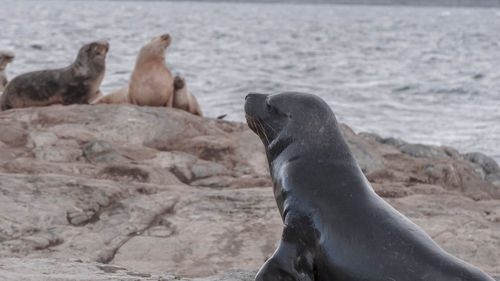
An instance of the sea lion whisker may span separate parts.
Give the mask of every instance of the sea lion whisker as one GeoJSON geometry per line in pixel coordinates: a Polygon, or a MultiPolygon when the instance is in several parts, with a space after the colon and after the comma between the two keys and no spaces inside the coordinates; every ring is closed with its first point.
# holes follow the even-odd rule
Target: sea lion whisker
{"type": "Polygon", "coordinates": [[[259,119],[255,119],[257,120],[260,127],[260,130],[265,137],[268,144],[270,143],[269,137],[268,136],[265,130],[264,125],[263,125],[261,120],[259,119]]]}
{"type": "Polygon", "coordinates": [[[276,131],[272,126],[265,122],[262,123],[265,125],[273,131],[273,134],[274,132],[277,136],[277,132],[276,131]]]}

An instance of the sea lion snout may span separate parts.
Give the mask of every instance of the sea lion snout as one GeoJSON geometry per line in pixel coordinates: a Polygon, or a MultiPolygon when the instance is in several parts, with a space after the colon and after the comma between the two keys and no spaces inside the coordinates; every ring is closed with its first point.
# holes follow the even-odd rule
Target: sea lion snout
{"type": "Polygon", "coordinates": [[[162,40],[167,44],[165,45],[169,46],[171,42],[171,36],[168,34],[164,34],[160,36],[161,40],[162,40]]]}
{"type": "Polygon", "coordinates": [[[110,46],[110,44],[106,41],[98,41],[100,42],[96,42],[97,47],[99,55],[106,55],[108,53],[110,46]]]}
{"type": "Polygon", "coordinates": [[[253,118],[259,118],[259,117],[263,111],[262,109],[264,106],[266,98],[269,96],[268,94],[250,93],[245,97],[245,107],[244,107],[246,115],[249,116],[253,118]]]}
{"type": "Polygon", "coordinates": [[[82,47],[81,51],[79,52],[85,52],[92,58],[97,58],[101,59],[105,57],[109,50],[110,44],[106,41],[96,41],[82,47]]]}
{"type": "Polygon", "coordinates": [[[109,50],[110,46],[108,42],[103,42],[104,50],[104,51],[106,54],[109,50]]]}

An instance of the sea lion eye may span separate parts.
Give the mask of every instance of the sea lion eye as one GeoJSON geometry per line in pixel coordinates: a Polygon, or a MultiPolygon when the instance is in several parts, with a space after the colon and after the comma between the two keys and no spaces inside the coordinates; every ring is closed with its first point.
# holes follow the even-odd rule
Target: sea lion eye
{"type": "Polygon", "coordinates": [[[268,103],[266,101],[266,108],[268,112],[268,113],[272,113],[276,112],[276,109],[268,103]]]}

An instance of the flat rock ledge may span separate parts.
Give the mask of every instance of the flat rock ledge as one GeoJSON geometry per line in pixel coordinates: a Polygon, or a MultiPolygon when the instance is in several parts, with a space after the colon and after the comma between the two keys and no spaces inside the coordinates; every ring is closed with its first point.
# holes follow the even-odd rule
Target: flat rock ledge
{"type": "MultiPolygon", "coordinates": [[[[261,142],[245,124],[198,117],[179,110],[128,105],[58,105],[47,107],[18,109],[0,112],[0,280],[253,280],[256,271],[274,251],[281,234],[282,224],[270,186],[267,162],[261,142]]],[[[408,143],[401,140],[364,133],[357,134],[343,124],[342,130],[360,166],[378,194],[421,227],[445,250],[481,268],[493,276],[500,276],[500,170],[496,161],[481,153],[462,154],[451,148],[408,143]]]]}

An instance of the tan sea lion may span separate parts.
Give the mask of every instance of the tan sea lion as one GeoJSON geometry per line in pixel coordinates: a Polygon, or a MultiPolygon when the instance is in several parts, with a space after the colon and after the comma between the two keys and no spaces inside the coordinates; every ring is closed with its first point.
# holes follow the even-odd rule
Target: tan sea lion
{"type": "Polygon", "coordinates": [[[137,58],[135,67],[131,76],[129,84],[129,92],[130,102],[133,104],[147,106],[165,106],[172,107],[174,90],[173,85],[173,78],[171,73],[165,62],[165,52],[171,41],[170,34],[165,34],[154,38],[141,48],[137,58]]]}
{"type": "Polygon", "coordinates": [[[8,84],[0,101],[0,110],[6,110],[12,108],[18,108],[34,106],[45,106],[53,104],[81,104],[88,103],[94,99],[100,92],[99,87],[104,77],[105,69],[105,58],[110,46],[107,42],[95,42],[84,45],[80,49],[77,58],[70,66],[64,68],[49,70],[45,70],[27,73],[16,77],[8,84]]]}
{"type": "Polygon", "coordinates": [[[108,95],[102,97],[91,103],[96,104],[119,104],[130,103],[129,94],[128,96],[129,90],[129,85],[127,85],[108,95]]]}
{"type": "Polygon", "coordinates": [[[175,76],[174,81],[174,94],[173,107],[176,108],[182,109],[198,116],[203,116],[199,105],[196,99],[188,89],[184,79],[179,76],[175,76]]]}
{"type": "Polygon", "coordinates": [[[0,92],[3,92],[8,82],[8,80],[5,73],[5,70],[7,66],[14,58],[14,54],[10,52],[6,51],[0,51],[0,92]]]}
{"type": "Polygon", "coordinates": [[[94,104],[100,99],[104,97],[103,93],[99,90],[98,92],[92,100],[90,100],[89,104],[90,102],[90,104],[94,104]]]}

